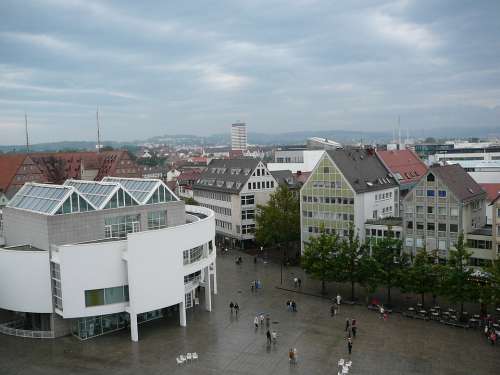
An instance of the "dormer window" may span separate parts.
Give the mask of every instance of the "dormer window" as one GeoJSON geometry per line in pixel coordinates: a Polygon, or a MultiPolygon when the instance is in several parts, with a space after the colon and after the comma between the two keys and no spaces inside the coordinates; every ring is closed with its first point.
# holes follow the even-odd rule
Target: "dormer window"
{"type": "Polygon", "coordinates": [[[434,182],[435,180],[435,176],[431,173],[430,172],[427,176],[427,181],[430,182],[434,182]]]}

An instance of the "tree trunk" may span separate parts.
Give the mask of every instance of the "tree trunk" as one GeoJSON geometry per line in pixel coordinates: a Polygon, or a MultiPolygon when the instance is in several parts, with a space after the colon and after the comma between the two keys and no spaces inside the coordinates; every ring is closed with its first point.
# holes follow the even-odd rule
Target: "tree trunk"
{"type": "Polygon", "coordinates": [[[390,285],[387,289],[387,303],[388,307],[391,307],[391,289],[390,285]]]}
{"type": "Polygon", "coordinates": [[[322,293],[323,295],[326,294],[325,280],[323,278],[322,283],[322,293]]]}
{"type": "Polygon", "coordinates": [[[422,308],[424,308],[424,292],[423,294],[422,292],[421,297],[422,308]]]}
{"type": "Polygon", "coordinates": [[[351,281],[351,299],[354,303],[355,297],[355,283],[352,279],[351,281]]]}

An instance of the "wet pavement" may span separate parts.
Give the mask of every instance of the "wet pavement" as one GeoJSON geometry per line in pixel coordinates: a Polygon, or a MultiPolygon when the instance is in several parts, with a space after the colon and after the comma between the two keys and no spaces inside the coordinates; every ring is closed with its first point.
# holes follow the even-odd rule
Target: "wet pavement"
{"type": "MultiPolygon", "coordinates": [[[[218,295],[213,298],[213,309],[211,313],[204,311],[202,302],[188,313],[187,328],[179,327],[177,315],[140,325],[138,343],[131,342],[128,331],[121,331],[82,342],[71,336],[53,340],[26,339],[0,335],[0,374],[259,374],[337,374],[337,360],[350,358],[353,363],[349,374],[475,374],[500,374],[500,347],[491,347],[479,331],[443,326],[437,323],[403,318],[399,314],[391,315],[387,321],[380,320],[377,314],[362,306],[342,305],[338,316],[330,318],[330,304],[327,300],[310,295],[277,289],[280,283],[280,266],[259,262],[256,266],[250,257],[244,256],[243,265],[234,265],[234,254],[218,257],[218,295]],[[266,328],[254,329],[253,320],[257,313],[271,313],[271,328],[278,332],[278,344],[266,345],[266,328]],[[357,336],[354,340],[352,356],[348,356],[344,327],[346,318],[356,318],[358,327],[357,336]],[[197,352],[200,359],[178,366],[174,358],[185,352],[197,352]],[[294,366],[288,362],[288,350],[292,347],[298,350],[298,363],[294,366]],[[262,280],[263,289],[255,293],[250,292],[250,282],[255,279],[262,280]],[[294,313],[287,311],[285,303],[288,298],[297,302],[298,312],[294,313]],[[240,305],[239,316],[231,315],[228,307],[230,300],[240,305]]],[[[293,289],[292,281],[294,269],[287,269],[284,274],[286,287],[293,289]]],[[[304,279],[303,289],[309,291],[312,285],[316,288],[317,284],[304,279]]]]}

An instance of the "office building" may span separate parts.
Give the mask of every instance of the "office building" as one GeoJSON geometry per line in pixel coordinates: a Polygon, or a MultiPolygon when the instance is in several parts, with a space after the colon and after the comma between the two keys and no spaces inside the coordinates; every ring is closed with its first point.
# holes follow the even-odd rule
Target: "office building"
{"type": "Polygon", "coordinates": [[[278,184],[275,178],[260,160],[251,158],[241,158],[239,159],[213,159],[193,186],[194,199],[202,206],[209,208],[215,212],[216,231],[219,240],[231,246],[239,246],[244,247],[246,243],[253,241],[254,239],[256,209],[257,205],[266,205],[271,195],[277,188],[278,184]]]}
{"type": "Polygon", "coordinates": [[[245,123],[234,123],[231,127],[231,147],[232,151],[246,151],[247,147],[247,132],[245,123]]]}
{"type": "Polygon", "coordinates": [[[202,298],[207,310],[211,311],[211,293],[216,291],[215,217],[213,211],[204,207],[187,206],[174,195],[161,180],[106,177],[101,182],[69,180],[62,185],[27,183],[20,189],[3,210],[5,247],[0,248],[0,308],[15,313],[15,320],[0,325],[0,332],[27,337],[53,338],[71,333],[82,340],[129,327],[133,342],[139,339],[138,324],[174,312],[179,315],[180,326],[186,326],[186,311],[202,298]],[[200,296],[198,290],[205,291],[200,296]]]}
{"type": "Polygon", "coordinates": [[[365,239],[365,224],[368,219],[380,219],[395,216],[399,211],[399,190],[397,182],[376,155],[374,149],[350,148],[325,151],[300,191],[301,217],[301,242],[302,250],[309,237],[320,233],[320,228],[324,226],[326,233],[334,233],[340,236],[347,236],[350,226],[354,227],[361,240],[365,239]]]}

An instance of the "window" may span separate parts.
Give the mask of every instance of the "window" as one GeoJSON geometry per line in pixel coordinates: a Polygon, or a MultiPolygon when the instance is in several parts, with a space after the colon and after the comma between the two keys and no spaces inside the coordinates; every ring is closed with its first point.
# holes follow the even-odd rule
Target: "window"
{"type": "Polygon", "coordinates": [[[431,173],[430,172],[427,176],[427,181],[430,182],[434,182],[435,180],[435,176],[431,173]]]}
{"type": "Polygon", "coordinates": [[[447,212],[446,207],[438,207],[438,215],[443,215],[443,216],[447,214],[447,212]]]}
{"type": "MultiPolygon", "coordinates": [[[[253,210],[243,210],[241,215],[241,219],[244,220],[253,220],[255,217],[255,210],[251,209],[253,210]]],[[[304,216],[306,216],[305,214],[304,216]]]]}
{"type": "Polygon", "coordinates": [[[430,222],[428,223],[427,224],[427,230],[430,231],[434,231],[435,229],[435,223],[430,222]]]}
{"type": "Polygon", "coordinates": [[[241,196],[241,205],[251,205],[255,204],[255,200],[254,195],[243,195],[245,196],[241,196]]]}
{"type": "Polygon", "coordinates": [[[500,208],[497,208],[497,217],[499,217],[500,219],[500,208]]]}
{"type": "Polygon", "coordinates": [[[255,230],[255,224],[250,224],[246,225],[242,225],[242,234],[252,234],[255,230]]]}
{"type": "Polygon", "coordinates": [[[271,188],[274,188],[274,181],[271,181],[270,184],[271,184],[271,188]]]}
{"type": "Polygon", "coordinates": [[[413,246],[413,238],[409,237],[407,237],[405,242],[406,246],[413,246]]]}
{"type": "Polygon", "coordinates": [[[447,196],[447,192],[444,190],[439,190],[438,192],[438,196],[442,198],[446,197],[447,196]]]}
{"type": "Polygon", "coordinates": [[[250,189],[251,191],[251,183],[248,183],[247,187],[249,191],[250,189]]]}
{"type": "Polygon", "coordinates": [[[417,222],[416,225],[417,230],[423,230],[424,228],[424,223],[422,222],[417,222]]]}
{"type": "Polygon", "coordinates": [[[441,250],[446,250],[446,240],[439,240],[438,245],[438,249],[441,250]]]}
{"type": "Polygon", "coordinates": [[[432,206],[427,206],[427,213],[429,214],[433,214],[434,212],[434,207],[432,206]]]}
{"type": "Polygon", "coordinates": [[[433,190],[427,190],[427,196],[430,197],[434,197],[435,195],[435,191],[433,190]]]}
{"type": "Polygon", "coordinates": [[[459,212],[458,208],[450,208],[450,216],[454,217],[458,217],[459,212]]]}
{"type": "Polygon", "coordinates": [[[266,181],[266,188],[269,188],[270,186],[270,182],[268,181],[266,181]]]}
{"type": "Polygon", "coordinates": [[[446,223],[438,223],[438,231],[443,232],[447,231],[446,230],[446,223]]]}
{"type": "Polygon", "coordinates": [[[261,174],[261,170],[259,169],[255,170],[257,171],[257,176],[260,176],[261,174]]]}
{"type": "Polygon", "coordinates": [[[253,182],[252,184],[252,188],[255,189],[256,189],[256,182],[253,182]]]}
{"type": "Polygon", "coordinates": [[[261,183],[259,182],[261,181],[257,182],[257,189],[260,189],[261,187],[261,183]]]}
{"type": "Polygon", "coordinates": [[[125,302],[129,300],[129,294],[128,285],[122,286],[109,288],[89,290],[85,290],[85,303],[86,307],[98,306],[103,305],[125,302]]]}
{"type": "Polygon", "coordinates": [[[104,295],[104,289],[97,289],[93,290],[86,290],[85,293],[85,303],[86,307],[96,306],[103,305],[105,304],[104,295]]]}
{"type": "Polygon", "coordinates": [[[419,238],[417,238],[416,241],[416,247],[421,248],[423,247],[423,239],[419,238]]]}
{"type": "Polygon", "coordinates": [[[105,234],[105,238],[126,238],[127,234],[140,231],[139,215],[128,215],[117,217],[105,218],[105,226],[104,230],[105,234]]]}
{"type": "Polygon", "coordinates": [[[408,221],[407,224],[407,229],[413,229],[413,221],[408,221]]]}
{"type": "Polygon", "coordinates": [[[421,197],[424,196],[424,192],[423,189],[416,189],[416,195],[417,197],[421,197]]]}
{"type": "Polygon", "coordinates": [[[416,206],[416,213],[419,214],[423,214],[424,212],[424,207],[422,206],[416,206]]]}
{"type": "Polygon", "coordinates": [[[450,232],[457,233],[458,231],[458,225],[456,224],[450,224],[450,232]]]}
{"type": "Polygon", "coordinates": [[[166,212],[164,211],[158,211],[154,212],[148,212],[148,230],[165,228],[167,226],[166,221],[166,212]]]}
{"type": "Polygon", "coordinates": [[[373,219],[377,219],[378,217],[378,211],[376,210],[374,210],[372,214],[373,219]]]}
{"type": "Polygon", "coordinates": [[[329,173],[329,167],[324,167],[323,173],[324,172],[325,174],[329,173]]]}

